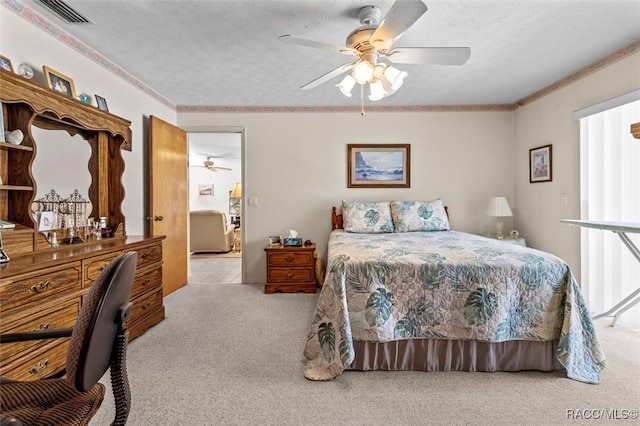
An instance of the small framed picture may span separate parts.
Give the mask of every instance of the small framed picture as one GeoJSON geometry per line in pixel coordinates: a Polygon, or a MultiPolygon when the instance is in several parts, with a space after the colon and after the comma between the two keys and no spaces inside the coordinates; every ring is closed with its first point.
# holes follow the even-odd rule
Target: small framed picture
{"type": "Polygon", "coordinates": [[[280,236],[270,236],[269,239],[269,243],[268,241],[269,246],[279,246],[282,244],[282,240],[280,236]]]}
{"type": "Polygon", "coordinates": [[[552,145],[547,145],[535,148],[529,150],[530,160],[530,183],[545,182],[552,181],[552,145]]]}
{"type": "Polygon", "coordinates": [[[56,221],[56,213],[49,211],[45,211],[40,213],[38,224],[38,231],[46,231],[55,229],[56,221]]]}
{"type": "Polygon", "coordinates": [[[213,197],[214,195],[214,185],[212,184],[198,184],[198,193],[199,197],[213,197]]]}
{"type": "Polygon", "coordinates": [[[95,96],[97,103],[98,108],[104,111],[109,111],[108,109],[107,102],[105,98],[96,94],[95,96]]]}
{"type": "Polygon", "coordinates": [[[73,80],[67,76],[44,65],[43,69],[48,86],[50,88],[56,91],[76,99],[76,92],[73,80]]]}
{"type": "Polygon", "coordinates": [[[0,68],[13,73],[14,72],[12,64],[10,59],[4,55],[0,55],[0,68]]]}

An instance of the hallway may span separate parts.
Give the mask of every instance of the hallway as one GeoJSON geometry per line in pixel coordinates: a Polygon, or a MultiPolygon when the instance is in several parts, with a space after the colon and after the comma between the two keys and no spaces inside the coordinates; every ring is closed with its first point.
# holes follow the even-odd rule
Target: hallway
{"type": "Polygon", "coordinates": [[[242,283],[242,258],[222,258],[205,255],[192,255],[189,256],[190,267],[189,265],[189,272],[188,283],[193,284],[238,284],[242,283]]]}

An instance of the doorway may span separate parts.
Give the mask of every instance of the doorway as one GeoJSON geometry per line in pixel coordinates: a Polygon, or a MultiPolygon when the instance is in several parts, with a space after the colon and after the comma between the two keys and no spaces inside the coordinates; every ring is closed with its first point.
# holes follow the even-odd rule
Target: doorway
{"type": "Polygon", "coordinates": [[[210,253],[190,254],[190,276],[197,276],[202,264],[218,265],[210,270],[225,270],[225,276],[233,276],[231,269],[236,268],[240,271],[231,282],[244,282],[242,251],[244,221],[242,197],[243,169],[243,140],[244,134],[242,130],[224,131],[187,131],[189,190],[188,211],[207,210],[215,210],[223,212],[228,226],[234,230],[224,238],[225,250],[229,248],[228,241],[233,240],[230,252],[216,254],[210,253]]]}

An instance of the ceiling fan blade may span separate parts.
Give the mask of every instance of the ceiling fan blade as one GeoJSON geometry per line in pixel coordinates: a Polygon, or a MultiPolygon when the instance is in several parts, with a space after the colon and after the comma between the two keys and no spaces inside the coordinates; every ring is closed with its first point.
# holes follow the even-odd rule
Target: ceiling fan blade
{"type": "Polygon", "coordinates": [[[310,89],[315,87],[343,73],[353,68],[355,63],[349,63],[340,66],[337,68],[321,76],[302,86],[301,85],[301,89],[310,89]]]}
{"type": "Polygon", "coordinates": [[[212,168],[219,170],[224,170],[231,171],[232,169],[227,167],[215,166],[212,168]]]}
{"type": "Polygon", "coordinates": [[[332,51],[339,53],[350,55],[359,56],[360,53],[355,49],[349,47],[332,45],[324,43],[306,39],[292,35],[287,34],[285,35],[281,35],[277,40],[290,44],[298,45],[332,51]]]}
{"type": "Polygon", "coordinates": [[[427,6],[420,0],[396,0],[389,11],[370,38],[369,42],[378,50],[384,50],[390,48],[401,35],[407,30],[427,11],[427,6]]]}
{"type": "Polygon", "coordinates": [[[466,47],[404,47],[391,50],[385,55],[390,62],[398,64],[425,64],[448,65],[462,65],[467,62],[471,53],[470,48],[466,47]]]}

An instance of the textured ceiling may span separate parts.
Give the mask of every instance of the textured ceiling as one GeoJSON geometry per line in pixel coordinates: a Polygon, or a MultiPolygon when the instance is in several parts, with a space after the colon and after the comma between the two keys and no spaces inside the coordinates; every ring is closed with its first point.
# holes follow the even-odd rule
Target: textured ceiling
{"type": "MultiPolygon", "coordinates": [[[[68,0],[69,4],[94,21],[89,25],[71,25],[63,22],[33,0],[21,0],[26,5],[109,60],[177,106],[357,106],[361,102],[356,90],[352,98],[345,98],[333,85],[340,81],[340,76],[311,90],[299,90],[300,86],[348,61],[347,57],[333,52],[285,44],[277,40],[279,35],[288,34],[341,46],[350,32],[359,26],[357,11],[368,4],[380,6],[384,17],[394,0],[202,0],[180,1],[68,0]]],[[[511,104],[640,39],[640,0],[530,0],[526,1],[484,0],[451,1],[424,0],[429,9],[394,46],[469,46],[472,55],[464,66],[397,65],[409,73],[402,88],[395,94],[375,103],[382,106],[427,105],[511,104]]]]}

